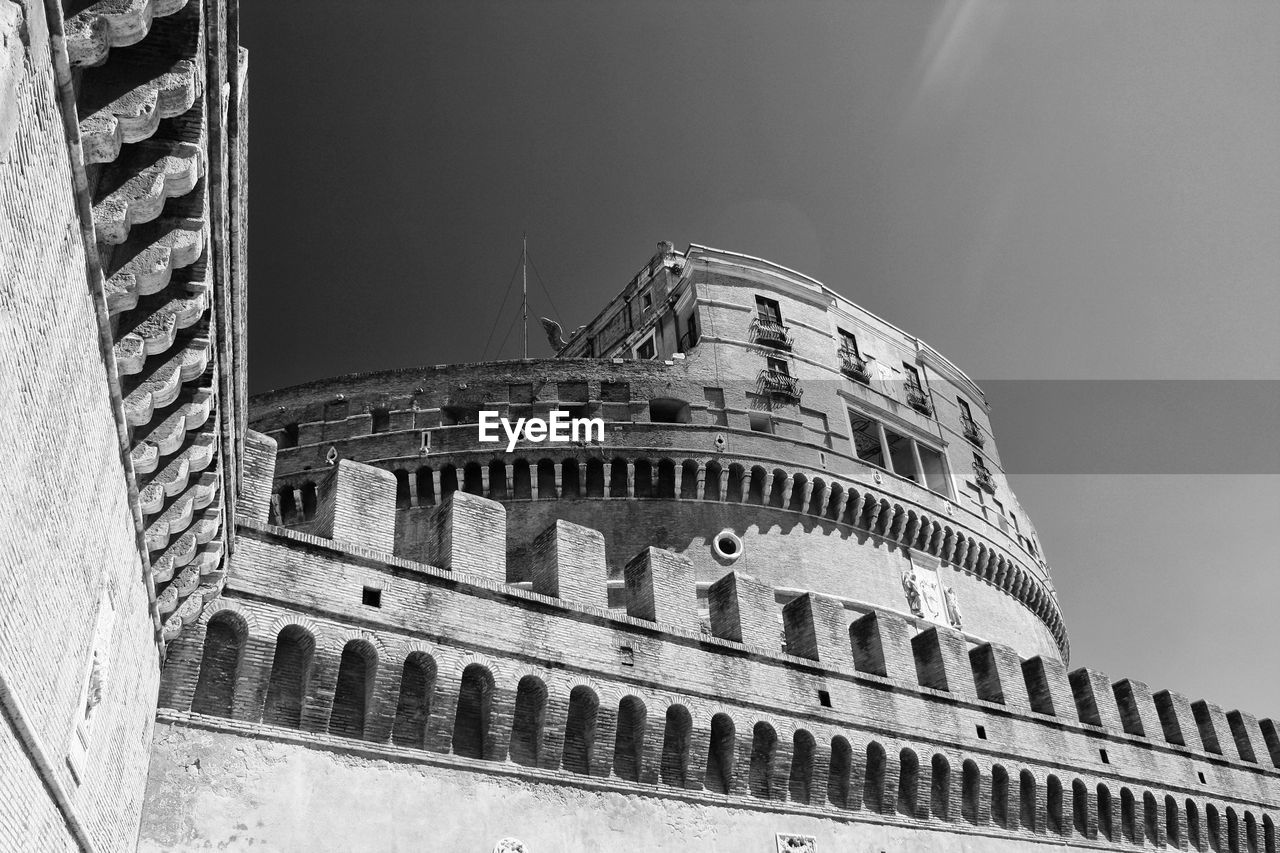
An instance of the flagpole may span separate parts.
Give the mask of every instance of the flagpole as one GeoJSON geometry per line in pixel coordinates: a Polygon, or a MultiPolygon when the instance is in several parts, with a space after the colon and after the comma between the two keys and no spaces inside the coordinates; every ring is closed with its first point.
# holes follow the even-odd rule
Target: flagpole
{"type": "Polygon", "coordinates": [[[527,235],[522,233],[522,313],[523,335],[523,359],[528,360],[527,315],[527,235]]]}

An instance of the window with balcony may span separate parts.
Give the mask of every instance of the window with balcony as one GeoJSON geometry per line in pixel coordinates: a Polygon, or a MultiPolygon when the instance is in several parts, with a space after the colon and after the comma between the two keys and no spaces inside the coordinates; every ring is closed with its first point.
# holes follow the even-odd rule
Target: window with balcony
{"type": "Polygon", "coordinates": [[[932,406],[928,396],[921,384],[919,373],[915,367],[904,362],[902,365],[904,370],[904,388],[907,403],[923,414],[928,415],[932,414],[932,406]]]}
{"type": "Polygon", "coordinates": [[[774,300],[756,296],[757,313],[752,324],[752,339],[756,343],[781,349],[791,349],[792,343],[788,328],[783,324],[779,303],[774,300]]]}
{"type": "Polygon", "coordinates": [[[800,390],[797,380],[790,375],[789,366],[785,359],[772,357],[768,357],[766,361],[767,365],[766,369],[762,370],[758,378],[761,391],[770,394],[796,400],[800,399],[800,390]]]}
{"type": "Polygon", "coordinates": [[[984,439],[981,431],[972,416],[969,404],[963,397],[957,397],[957,402],[959,406],[962,431],[965,438],[972,443],[979,447],[984,446],[984,439]]]}
{"type": "Polygon", "coordinates": [[[986,467],[983,458],[980,454],[973,454],[974,476],[975,482],[984,490],[990,493],[994,494],[996,488],[994,479],[991,473],[986,467]]]}
{"type": "Polygon", "coordinates": [[[839,332],[840,344],[839,354],[841,362],[841,369],[844,374],[860,382],[869,383],[870,379],[869,367],[865,358],[861,355],[855,335],[840,328],[839,332]]]}

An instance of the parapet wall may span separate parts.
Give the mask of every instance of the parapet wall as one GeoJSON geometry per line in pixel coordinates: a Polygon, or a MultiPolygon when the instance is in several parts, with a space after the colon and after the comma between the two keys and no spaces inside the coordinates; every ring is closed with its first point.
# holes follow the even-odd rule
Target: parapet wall
{"type": "MultiPolygon", "coordinates": [[[[457,491],[432,512],[438,534],[426,564],[395,558],[386,536],[357,545],[245,521],[238,527],[239,555],[226,591],[172,647],[162,686],[162,723],[294,743],[389,761],[443,765],[480,773],[810,816],[1087,847],[1132,841],[1198,848],[1214,837],[1222,849],[1274,849],[1274,822],[1280,807],[1280,741],[1275,723],[1079,668],[1070,673],[1052,657],[1019,658],[1011,649],[881,610],[852,610],[823,596],[780,597],[747,575],[729,572],[708,591],[706,621],[697,610],[691,567],[677,555],[647,548],[627,563],[625,616],[608,610],[606,565],[595,531],[563,522],[549,527],[530,551],[530,589],[509,585],[503,551],[505,510],[498,502],[457,491]]],[[[365,486],[338,490],[329,510],[336,526],[384,475],[347,462],[332,475],[365,486]]],[[[143,837],[173,837],[166,815],[149,805],[143,837]]]]}

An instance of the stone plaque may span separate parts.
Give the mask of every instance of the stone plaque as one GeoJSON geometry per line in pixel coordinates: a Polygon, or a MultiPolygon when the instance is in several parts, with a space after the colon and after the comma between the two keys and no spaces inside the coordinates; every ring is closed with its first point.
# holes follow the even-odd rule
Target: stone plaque
{"type": "Polygon", "coordinates": [[[911,555],[912,568],[901,575],[904,593],[912,613],[936,624],[961,629],[961,618],[959,604],[953,589],[942,584],[938,573],[940,561],[930,555],[913,551],[911,555]]]}
{"type": "Polygon", "coordinates": [[[777,853],[816,853],[816,838],[812,836],[795,835],[778,833],[775,837],[777,853]]]}

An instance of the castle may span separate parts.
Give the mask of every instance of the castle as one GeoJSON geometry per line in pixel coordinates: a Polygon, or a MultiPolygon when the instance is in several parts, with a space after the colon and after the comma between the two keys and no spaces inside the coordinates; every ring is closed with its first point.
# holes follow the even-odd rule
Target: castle
{"type": "Polygon", "coordinates": [[[233,0],[0,0],[0,450],[8,468],[0,495],[0,850],[889,850],[1160,849],[1275,852],[1280,806],[1280,734],[1274,721],[1069,664],[1068,634],[1036,531],[1006,481],[982,390],[940,352],[801,273],[736,252],[666,243],[590,323],[555,344],[555,358],[415,368],[339,377],[249,397],[244,379],[247,68],[233,0]],[[526,437],[511,450],[478,440],[480,414],[519,419],[563,413],[604,422],[604,433],[555,444],[526,437]]]}

